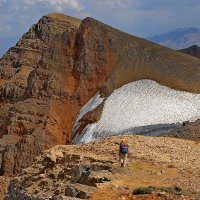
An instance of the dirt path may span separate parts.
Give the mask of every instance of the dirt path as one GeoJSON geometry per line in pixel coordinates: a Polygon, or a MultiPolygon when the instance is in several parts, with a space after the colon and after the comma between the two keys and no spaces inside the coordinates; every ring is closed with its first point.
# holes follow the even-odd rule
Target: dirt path
{"type": "MultiPolygon", "coordinates": [[[[188,179],[187,173],[183,175],[176,167],[154,164],[143,162],[130,162],[126,168],[120,168],[119,164],[115,164],[115,179],[109,183],[101,185],[96,193],[92,197],[93,200],[109,200],[114,199],[118,200],[124,199],[122,200],[131,199],[141,199],[145,197],[137,196],[133,197],[132,193],[133,189],[140,187],[156,186],[157,187],[176,187],[185,188],[185,185],[176,180],[181,180],[188,179]]],[[[146,199],[158,199],[158,196],[154,194],[155,195],[150,195],[146,196],[146,199]]],[[[177,198],[184,199],[181,197],[175,196],[174,199],[177,198]]],[[[165,199],[165,197],[159,197],[159,199],[165,199]]],[[[186,195],[184,198],[187,199],[186,195]]]]}

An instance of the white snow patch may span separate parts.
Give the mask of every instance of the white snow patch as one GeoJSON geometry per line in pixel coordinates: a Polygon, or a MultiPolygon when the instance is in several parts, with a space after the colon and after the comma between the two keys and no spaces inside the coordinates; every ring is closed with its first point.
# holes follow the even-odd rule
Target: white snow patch
{"type": "Polygon", "coordinates": [[[109,96],[105,102],[102,114],[99,122],[94,126],[90,129],[85,130],[85,136],[82,137],[82,143],[85,137],[88,142],[88,138],[95,138],[107,136],[115,134],[120,134],[129,130],[133,129],[137,127],[145,127],[145,129],[150,125],[172,124],[181,123],[185,121],[193,121],[200,118],[200,94],[190,93],[187,92],[174,90],[168,87],[160,85],[156,82],[151,80],[140,80],[128,84],[121,87],[117,89],[109,96]],[[92,133],[92,136],[88,135],[92,133]]]}
{"type": "Polygon", "coordinates": [[[82,135],[75,135],[77,136],[73,139],[72,143],[77,143],[75,144],[80,143],[88,143],[96,139],[93,138],[93,134],[96,128],[97,123],[92,123],[94,124],[88,124],[84,129],[81,134],[82,135]]]}
{"type": "Polygon", "coordinates": [[[96,132],[121,132],[125,130],[129,129],[133,127],[137,127],[160,124],[169,124],[182,122],[187,121],[194,121],[200,117],[200,94],[195,94],[182,91],[174,90],[168,87],[159,85],[157,82],[150,80],[138,80],[140,81],[133,82],[123,86],[112,93],[106,101],[103,110],[102,115],[97,127],[96,132]]]}
{"type": "Polygon", "coordinates": [[[82,118],[84,115],[93,110],[99,105],[103,102],[104,98],[101,97],[98,91],[86,104],[82,107],[75,122],[72,133],[74,135],[79,127],[79,122],[82,118]]]}

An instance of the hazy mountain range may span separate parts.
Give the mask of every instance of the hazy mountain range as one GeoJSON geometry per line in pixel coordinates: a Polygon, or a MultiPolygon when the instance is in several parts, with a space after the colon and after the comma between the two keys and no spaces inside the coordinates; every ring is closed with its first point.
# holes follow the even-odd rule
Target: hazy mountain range
{"type": "Polygon", "coordinates": [[[178,50],[176,49],[182,49],[187,48],[193,45],[197,45],[200,46],[200,30],[199,28],[189,27],[187,28],[181,28],[175,29],[171,31],[152,36],[148,38],[147,39],[151,41],[162,45],[171,48],[178,50]]]}

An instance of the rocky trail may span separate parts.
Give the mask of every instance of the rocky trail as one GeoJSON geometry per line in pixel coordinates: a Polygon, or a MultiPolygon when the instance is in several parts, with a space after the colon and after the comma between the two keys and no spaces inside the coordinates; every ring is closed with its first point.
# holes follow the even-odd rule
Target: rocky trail
{"type": "Polygon", "coordinates": [[[34,163],[11,182],[6,200],[19,200],[23,199],[28,200],[44,200],[51,199],[55,200],[80,199],[108,200],[115,199],[170,199],[200,199],[200,161],[199,157],[200,151],[200,144],[196,142],[164,137],[157,138],[153,137],[135,136],[126,136],[122,137],[113,137],[100,141],[93,142],[82,145],[70,145],[56,146],[52,149],[47,151],[41,156],[35,159],[34,163]],[[128,139],[130,151],[128,158],[128,163],[126,168],[121,168],[118,162],[118,148],[119,143],[122,138],[128,139]],[[137,195],[132,195],[132,191],[139,187],[149,187],[147,186],[174,188],[178,188],[180,193],[178,194],[167,192],[156,191],[149,194],[137,195]]]}

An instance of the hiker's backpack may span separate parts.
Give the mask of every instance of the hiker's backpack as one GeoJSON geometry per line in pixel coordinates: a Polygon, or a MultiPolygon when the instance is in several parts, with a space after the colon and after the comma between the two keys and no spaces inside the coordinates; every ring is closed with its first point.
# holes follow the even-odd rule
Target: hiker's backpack
{"type": "Polygon", "coordinates": [[[120,144],[120,153],[126,154],[127,152],[128,154],[128,145],[124,144],[120,144]]]}

